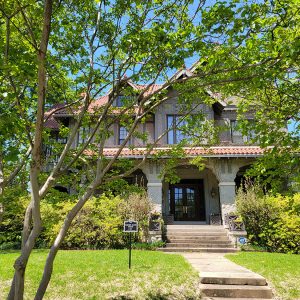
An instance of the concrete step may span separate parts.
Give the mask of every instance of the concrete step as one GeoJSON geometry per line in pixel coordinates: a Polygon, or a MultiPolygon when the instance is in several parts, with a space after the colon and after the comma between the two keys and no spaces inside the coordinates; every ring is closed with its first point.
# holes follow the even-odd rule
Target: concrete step
{"type": "Polygon", "coordinates": [[[194,239],[190,238],[176,238],[168,239],[168,242],[175,243],[212,243],[217,244],[230,243],[230,241],[229,239],[224,237],[225,238],[215,239],[213,240],[205,238],[194,239]]]}
{"type": "MultiPolygon", "coordinates": [[[[205,297],[200,299],[205,300],[227,300],[231,298],[217,297],[205,297]]],[[[262,300],[268,300],[265,298],[235,298],[235,300],[254,300],[256,299],[259,300],[257,299],[262,300]]],[[[269,298],[267,299],[269,300],[269,298]]]]}
{"type": "Polygon", "coordinates": [[[180,232],[174,231],[167,231],[166,234],[166,236],[196,236],[194,237],[201,236],[212,236],[216,237],[221,236],[227,236],[227,233],[225,232],[198,232],[184,231],[180,232]]]}
{"type": "Polygon", "coordinates": [[[212,243],[203,242],[199,242],[193,243],[189,242],[185,243],[174,243],[176,242],[168,243],[166,245],[167,247],[176,248],[176,247],[181,248],[189,248],[187,247],[196,248],[198,247],[203,248],[222,248],[231,247],[233,246],[229,240],[228,242],[216,243],[210,242],[212,243]]]}
{"type": "Polygon", "coordinates": [[[233,253],[239,251],[235,248],[219,248],[213,247],[213,248],[189,247],[174,248],[168,247],[164,247],[166,248],[159,248],[160,251],[167,252],[202,252],[221,253],[233,253]]]}
{"type": "Polygon", "coordinates": [[[167,235],[167,239],[168,239],[171,241],[184,241],[186,240],[195,242],[194,241],[215,241],[223,242],[221,241],[227,241],[229,240],[227,236],[222,235],[218,236],[192,236],[171,236],[167,235]]]}
{"type": "Polygon", "coordinates": [[[207,230],[212,230],[223,229],[225,228],[221,225],[208,225],[190,224],[174,224],[170,225],[166,225],[165,227],[168,229],[190,229],[207,230]]]}
{"type": "Polygon", "coordinates": [[[230,272],[232,273],[226,272],[200,272],[200,282],[204,284],[208,284],[229,285],[243,285],[262,286],[266,286],[267,284],[266,279],[263,277],[255,273],[246,273],[230,272]]]}
{"type": "Polygon", "coordinates": [[[264,286],[241,285],[229,285],[207,284],[200,284],[200,289],[203,295],[209,297],[213,297],[236,298],[245,298],[272,299],[272,292],[269,286],[264,286]]]}

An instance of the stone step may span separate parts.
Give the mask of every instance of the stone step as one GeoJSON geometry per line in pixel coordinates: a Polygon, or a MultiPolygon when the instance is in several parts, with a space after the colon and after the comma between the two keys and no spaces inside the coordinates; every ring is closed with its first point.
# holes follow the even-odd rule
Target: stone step
{"type": "Polygon", "coordinates": [[[229,285],[245,285],[262,286],[266,286],[267,284],[266,279],[263,277],[255,273],[250,272],[252,273],[230,272],[232,273],[226,272],[200,272],[200,282],[204,284],[208,284],[229,285]]]}
{"type": "Polygon", "coordinates": [[[180,232],[176,231],[167,231],[166,234],[168,236],[227,236],[227,233],[225,232],[198,232],[184,231],[180,232]]]}
{"type": "Polygon", "coordinates": [[[245,298],[272,299],[272,292],[269,286],[264,286],[241,285],[229,285],[207,284],[200,284],[200,289],[203,295],[209,297],[213,297],[236,298],[245,298]]]}
{"type": "Polygon", "coordinates": [[[202,247],[204,248],[198,247],[187,247],[175,248],[166,247],[162,248],[159,248],[160,251],[167,252],[202,252],[221,253],[233,253],[239,251],[235,248],[215,248],[217,247],[212,248],[208,248],[202,247]]]}
{"type": "MultiPolygon", "coordinates": [[[[217,297],[205,297],[200,299],[205,300],[227,300],[231,298],[217,297]]],[[[235,300],[254,300],[256,299],[259,300],[257,299],[262,300],[267,300],[266,298],[235,298],[235,300]]],[[[267,299],[269,300],[270,298],[267,299]]],[[[273,299],[272,297],[271,299],[273,299]]]]}
{"type": "Polygon", "coordinates": [[[204,232],[202,233],[217,232],[224,233],[227,231],[224,229],[208,229],[210,230],[206,229],[189,229],[185,228],[187,229],[166,229],[167,232],[200,232],[198,233],[204,232]]]}
{"type": "Polygon", "coordinates": [[[172,225],[165,225],[166,229],[180,229],[178,230],[185,229],[189,229],[206,230],[220,230],[218,229],[224,230],[224,227],[221,225],[206,225],[188,224],[174,224],[172,225]]]}
{"type": "Polygon", "coordinates": [[[218,239],[210,240],[212,239],[208,239],[202,238],[204,239],[199,239],[179,238],[173,238],[171,239],[167,239],[168,242],[173,243],[190,243],[197,244],[201,243],[208,244],[222,244],[231,243],[229,239],[228,238],[218,239]]]}
{"type": "Polygon", "coordinates": [[[216,243],[211,242],[211,243],[204,242],[190,243],[192,242],[184,243],[167,243],[166,246],[169,247],[174,247],[183,248],[187,247],[196,248],[198,247],[203,248],[214,248],[212,247],[218,248],[222,248],[231,247],[233,246],[229,240],[228,242],[216,243]]]}
{"type": "Polygon", "coordinates": [[[167,235],[167,239],[177,241],[185,241],[183,240],[196,241],[200,240],[209,241],[227,241],[229,240],[227,236],[222,235],[220,236],[171,236],[167,235]]]}

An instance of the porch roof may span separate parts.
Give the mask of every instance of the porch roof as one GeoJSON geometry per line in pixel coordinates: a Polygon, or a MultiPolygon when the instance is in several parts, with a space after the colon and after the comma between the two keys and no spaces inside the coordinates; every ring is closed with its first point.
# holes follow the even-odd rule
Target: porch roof
{"type": "MultiPolygon", "coordinates": [[[[216,147],[212,147],[208,148],[200,147],[192,147],[194,148],[185,147],[184,150],[188,157],[192,157],[200,155],[206,157],[255,157],[263,155],[265,150],[257,146],[220,146],[216,147]]],[[[147,148],[142,147],[133,149],[127,148],[123,148],[119,156],[125,158],[142,158],[148,152],[147,148]]],[[[167,151],[171,149],[170,147],[157,147],[150,151],[149,156],[158,155],[156,154],[162,153],[161,158],[168,157],[167,151]],[[164,150],[166,152],[164,155],[164,150]]],[[[118,146],[114,148],[104,148],[104,156],[108,157],[112,157],[116,154],[119,149],[118,146]]],[[[89,155],[93,155],[93,152],[86,150],[85,154],[89,155]]]]}

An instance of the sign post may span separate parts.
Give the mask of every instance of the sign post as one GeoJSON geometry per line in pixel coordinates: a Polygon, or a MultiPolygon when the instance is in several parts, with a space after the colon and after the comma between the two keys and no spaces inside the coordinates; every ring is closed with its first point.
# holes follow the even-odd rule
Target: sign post
{"type": "Polygon", "coordinates": [[[131,269],[131,258],[132,240],[132,232],[138,232],[138,222],[136,221],[129,220],[124,222],[124,232],[128,232],[129,234],[129,269],[131,269]]]}

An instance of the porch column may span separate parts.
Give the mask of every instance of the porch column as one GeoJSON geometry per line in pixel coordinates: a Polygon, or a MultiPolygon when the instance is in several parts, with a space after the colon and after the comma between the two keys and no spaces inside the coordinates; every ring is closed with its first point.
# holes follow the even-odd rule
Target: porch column
{"type": "Polygon", "coordinates": [[[158,182],[158,178],[157,180],[148,181],[147,187],[148,189],[148,195],[154,204],[154,210],[158,212],[162,213],[162,181],[158,182]]]}
{"type": "Polygon", "coordinates": [[[233,181],[221,181],[219,184],[220,201],[223,224],[227,227],[227,224],[224,223],[225,219],[225,215],[230,212],[235,211],[236,208],[235,203],[235,182],[233,181]]]}

